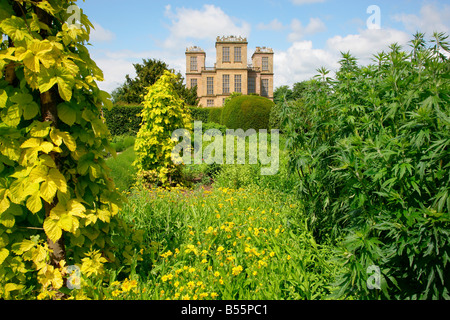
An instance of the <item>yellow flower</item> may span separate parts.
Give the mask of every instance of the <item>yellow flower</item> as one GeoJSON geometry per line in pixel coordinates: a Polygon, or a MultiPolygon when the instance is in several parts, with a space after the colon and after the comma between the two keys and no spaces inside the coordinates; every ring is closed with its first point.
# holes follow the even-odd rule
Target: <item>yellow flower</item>
{"type": "Polygon", "coordinates": [[[223,246],[219,246],[217,249],[217,250],[216,254],[219,255],[220,253],[220,252],[224,251],[224,247],[223,246]]]}
{"type": "Polygon", "coordinates": [[[274,257],[275,255],[274,251],[273,253],[272,251],[269,255],[271,256],[269,257],[274,257]]]}
{"type": "Polygon", "coordinates": [[[257,271],[253,271],[252,275],[253,273],[253,276],[255,276],[259,273],[257,271]]]}
{"type": "Polygon", "coordinates": [[[183,296],[182,299],[183,300],[189,300],[190,298],[191,297],[187,294],[183,296]]]}
{"type": "Polygon", "coordinates": [[[220,275],[220,274],[217,270],[214,274],[215,277],[219,277],[220,275]]]}
{"type": "Polygon", "coordinates": [[[120,295],[121,291],[117,289],[113,291],[112,294],[113,297],[118,297],[116,296],[120,295]]]}
{"type": "Polygon", "coordinates": [[[193,289],[195,287],[195,283],[193,281],[189,281],[187,285],[189,289],[193,289]]]}
{"type": "Polygon", "coordinates": [[[174,283],[174,287],[177,288],[179,285],[179,281],[177,281],[174,283]]]}
{"type": "Polygon", "coordinates": [[[194,245],[187,245],[186,250],[185,248],[185,253],[191,253],[191,252],[195,254],[196,255],[198,254],[198,250],[196,249],[194,245]]]}
{"type": "Polygon", "coordinates": [[[193,236],[195,235],[194,231],[190,231],[189,234],[193,236]]]}
{"type": "Polygon", "coordinates": [[[194,273],[196,270],[196,269],[192,267],[188,269],[190,270],[189,271],[190,273],[194,273]]]}
{"type": "Polygon", "coordinates": [[[216,214],[216,218],[219,219],[221,218],[221,215],[220,214],[216,214]]]}
{"type": "Polygon", "coordinates": [[[200,262],[205,263],[209,262],[208,261],[207,259],[204,259],[200,262]]]}
{"type": "Polygon", "coordinates": [[[232,268],[232,274],[235,276],[239,275],[243,270],[243,267],[242,266],[239,266],[232,268]]]}
{"type": "Polygon", "coordinates": [[[214,299],[218,296],[218,294],[214,292],[211,293],[211,298],[214,299]]]}
{"type": "Polygon", "coordinates": [[[291,258],[291,256],[289,254],[287,257],[288,262],[291,258]]]}

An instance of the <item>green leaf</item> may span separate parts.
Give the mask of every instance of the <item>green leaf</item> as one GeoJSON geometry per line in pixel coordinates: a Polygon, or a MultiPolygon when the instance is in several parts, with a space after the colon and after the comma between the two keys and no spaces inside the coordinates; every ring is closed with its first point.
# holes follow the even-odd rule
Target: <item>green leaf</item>
{"type": "Polygon", "coordinates": [[[0,109],[2,109],[6,107],[7,101],[8,100],[8,96],[5,90],[1,89],[0,90],[0,109]]]}
{"type": "Polygon", "coordinates": [[[7,248],[4,248],[0,249],[0,266],[9,255],[9,250],[5,249],[7,248]]]}
{"type": "Polygon", "coordinates": [[[51,217],[47,217],[44,222],[43,227],[45,232],[47,236],[51,241],[56,242],[61,238],[62,234],[62,230],[58,225],[58,220],[51,217]]]}
{"type": "Polygon", "coordinates": [[[30,120],[37,116],[39,114],[40,110],[40,109],[37,103],[33,102],[23,107],[23,116],[25,120],[30,120]]]}
{"type": "Polygon", "coordinates": [[[52,168],[54,169],[50,169],[49,174],[47,177],[48,181],[52,181],[56,186],[58,190],[59,190],[63,193],[66,193],[67,191],[67,183],[65,178],[64,175],[61,174],[58,169],[52,168]]]}
{"type": "Polygon", "coordinates": [[[40,194],[43,199],[48,203],[52,203],[58,189],[56,183],[50,180],[45,180],[41,185],[40,190],[40,194]]]}
{"type": "Polygon", "coordinates": [[[69,105],[65,103],[62,103],[58,105],[58,117],[65,123],[70,126],[71,126],[75,123],[77,116],[76,111],[69,106],[69,105]]]}
{"type": "Polygon", "coordinates": [[[27,199],[26,206],[30,211],[34,214],[40,211],[42,208],[43,207],[41,198],[39,192],[36,193],[32,195],[27,199]]]}
{"type": "Polygon", "coordinates": [[[13,215],[7,211],[5,212],[3,212],[0,216],[0,223],[7,228],[12,228],[15,224],[15,219],[13,215]]]}
{"type": "Polygon", "coordinates": [[[34,121],[32,125],[31,126],[30,135],[33,137],[40,138],[44,138],[48,136],[50,131],[50,127],[51,123],[49,122],[44,122],[34,121]]]}

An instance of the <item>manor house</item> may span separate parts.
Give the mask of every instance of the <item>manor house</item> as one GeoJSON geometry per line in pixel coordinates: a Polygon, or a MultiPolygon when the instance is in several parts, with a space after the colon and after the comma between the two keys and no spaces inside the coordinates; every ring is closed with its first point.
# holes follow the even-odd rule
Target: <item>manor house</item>
{"type": "Polygon", "coordinates": [[[274,53],[271,48],[262,47],[258,47],[252,56],[251,63],[247,62],[247,47],[248,43],[246,38],[231,36],[226,37],[217,37],[216,44],[216,62],[214,67],[205,67],[206,54],[202,49],[196,46],[187,48],[186,53],[186,84],[188,88],[197,87],[197,93],[200,100],[200,105],[204,107],[218,107],[223,106],[225,100],[232,92],[238,92],[246,95],[254,93],[273,100],[273,59],[274,53]]]}

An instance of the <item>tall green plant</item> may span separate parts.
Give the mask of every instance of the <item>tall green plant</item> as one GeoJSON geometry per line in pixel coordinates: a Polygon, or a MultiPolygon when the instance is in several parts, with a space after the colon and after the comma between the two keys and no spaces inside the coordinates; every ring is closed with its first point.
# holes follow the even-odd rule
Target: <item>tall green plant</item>
{"type": "Polygon", "coordinates": [[[57,290],[65,286],[69,265],[75,265],[84,276],[102,275],[104,262],[113,262],[117,256],[119,244],[127,241],[113,240],[109,231],[125,226],[115,218],[123,200],[109,177],[109,170],[104,160],[108,153],[115,153],[108,143],[109,133],[101,117],[101,108],[111,106],[108,94],[97,87],[96,80],[102,80],[102,73],[90,56],[86,47],[92,25],[82,11],[73,5],[75,1],[49,1],[45,0],[25,1],[0,0],[0,33],[9,40],[1,44],[0,57],[0,290],[1,298],[11,298],[33,289],[34,296],[41,292],[40,297],[54,296],[57,290]]]}
{"type": "Polygon", "coordinates": [[[335,80],[329,79],[325,70],[310,84],[304,99],[304,110],[302,118],[295,117],[296,110],[287,104],[284,111],[287,130],[291,171],[299,173],[298,191],[303,200],[317,238],[323,241],[328,238],[337,241],[342,237],[347,237],[342,244],[342,261],[346,267],[340,283],[342,294],[355,294],[359,297],[380,298],[449,298],[448,235],[450,203],[449,190],[450,100],[449,63],[445,52],[450,52],[446,34],[434,33],[430,46],[425,42],[423,34],[417,33],[411,43],[411,52],[406,52],[397,44],[392,45],[389,51],[374,56],[375,64],[363,67],[357,65],[356,59],[348,53],[344,53],[335,80]],[[379,266],[381,291],[370,290],[366,284],[368,267],[379,266]]]}

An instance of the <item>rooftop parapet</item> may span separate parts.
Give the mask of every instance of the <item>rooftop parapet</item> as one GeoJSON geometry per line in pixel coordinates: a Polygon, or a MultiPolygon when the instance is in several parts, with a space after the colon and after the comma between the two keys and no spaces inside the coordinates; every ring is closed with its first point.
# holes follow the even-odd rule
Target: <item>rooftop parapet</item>
{"type": "Polygon", "coordinates": [[[262,47],[262,48],[260,47],[256,47],[256,49],[255,53],[274,53],[274,52],[272,48],[262,47]]]}
{"type": "Polygon", "coordinates": [[[234,36],[221,36],[223,37],[218,36],[216,40],[216,42],[247,42],[247,38],[246,38],[239,36],[240,37],[234,36]]]}
{"type": "Polygon", "coordinates": [[[186,52],[200,53],[204,53],[204,50],[201,48],[197,46],[194,46],[186,48],[186,52]]]}

